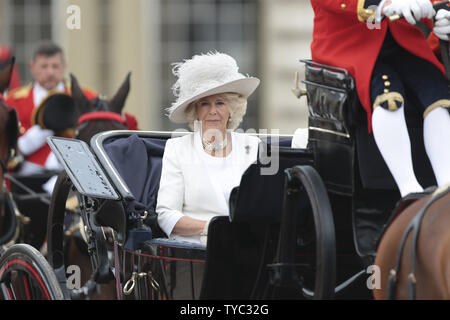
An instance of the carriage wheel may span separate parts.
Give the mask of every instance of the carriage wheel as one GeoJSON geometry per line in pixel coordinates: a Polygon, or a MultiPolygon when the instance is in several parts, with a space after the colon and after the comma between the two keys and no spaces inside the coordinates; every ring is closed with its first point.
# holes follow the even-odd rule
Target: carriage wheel
{"type": "Polygon", "coordinates": [[[5,251],[0,259],[0,299],[7,300],[63,300],[63,294],[51,267],[39,251],[27,244],[15,244],[5,251]]]}
{"type": "Polygon", "coordinates": [[[281,227],[275,263],[269,266],[271,273],[272,293],[278,290],[278,296],[285,298],[330,299],[334,298],[336,273],[336,253],[334,221],[327,192],[321,178],[315,169],[310,166],[296,166],[285,171],[286,176],[285,187],[285,200],[282,218],[281,227]]]}
{"type": "MultiPolygon", "coordinates": [[[[59,283],[67,283],[65,258],[67,246],[64,227],[64,223],[66,212],[66,204],[68,197],[73,185],[69,177],[65,172],[61,172],[55,184],[50,205],[47,227],[48,260],[55,273],[59,283]]],[[[70,290],[65,287],[63,288],[63,292],[65,299],[84,299],[89,297],[96,289],[96,278],[97,274],[93,273],[88,281],[84,284],[82,288],[70,290]]]]}

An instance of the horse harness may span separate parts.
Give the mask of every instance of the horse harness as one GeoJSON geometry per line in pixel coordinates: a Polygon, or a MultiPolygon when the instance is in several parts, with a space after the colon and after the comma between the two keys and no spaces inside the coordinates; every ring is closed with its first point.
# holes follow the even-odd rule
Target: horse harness
{"type": "Polygon", "coordinates": [[[420,229],[423,218],[429,207],[436,201],[449,193],[450,193],[450,184],[447,185],[436,189],[426,203],[410,222],[407,227],[402,237],[397,257],[396,265],[390,272],[388,280],[387,295],[387,299],[391,300],[395,298],[399,270],[401,266],[401,259],[406,241],[410,232],[413,231],[413,235],[411,253],[411,271],[408,277],[408,295],[410,300],[416,300],[416,284],[415,271],[417,251],[417,242],[420,229]]]}

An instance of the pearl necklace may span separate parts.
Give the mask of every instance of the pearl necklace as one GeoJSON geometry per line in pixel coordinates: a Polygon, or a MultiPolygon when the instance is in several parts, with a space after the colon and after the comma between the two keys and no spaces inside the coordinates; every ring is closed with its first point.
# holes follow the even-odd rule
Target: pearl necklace
{"type": "Polygon", "coordinates": [[[225,139],[220,143],[209,142],[202,138],[202,144],[204,149],[209,152],[215,151],[215,152],[223,149],[227,147],[228,141],[226,136],[225,135],[225,139]]]}

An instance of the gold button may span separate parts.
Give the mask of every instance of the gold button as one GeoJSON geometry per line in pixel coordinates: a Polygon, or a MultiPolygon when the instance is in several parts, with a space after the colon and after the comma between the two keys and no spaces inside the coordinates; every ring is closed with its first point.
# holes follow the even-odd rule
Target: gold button
{"type": "Polygon", "coordinates": [[[342,9],[346,9],[347,5],[344,3],[342,3],[341,6],[342,9]]]}
{"type": "Polygon", "coordinates": [[[382,78],[382,79],[387,80],[388,78],[388,76],[387,75],[383,75],[382,78]]]}
{"type": "Polygon", "coordinates": [[[385,82],[384,83],[385,86],[389,86],[392,84],[388,81],[387,81],[385,82]]]}
{"type": "Polygon", "coordinates": [[[389,90],[388,89],[384,89],[384,93],[389,93],[389,90]]]}
{"type": "Polygon", "coordinates": [[[22,125],[19,130],[20,134],[24,134],[26,130],[25,129],[22,125]]]}

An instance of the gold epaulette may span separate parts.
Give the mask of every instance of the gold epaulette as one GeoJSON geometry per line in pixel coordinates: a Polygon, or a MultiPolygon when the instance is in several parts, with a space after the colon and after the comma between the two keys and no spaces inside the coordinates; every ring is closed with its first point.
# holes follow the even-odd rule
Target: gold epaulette
{"type": "Polygon", "coordinates": [[[365,0],[358,0],[358,4],[357,9],[358,20],[362,22],[367,22],[367,20],[375,15],[375,10],[365,8],[365,0]]]}
{"type": "Polygon", "coordinates": [[[29,94],[31,89],[32,89],[33,85],[32,83],[28,84],[28,85],[14,89],[8,94],[8,97],[11,96],[15,99],[19,99],[28,97],[29,94]]]}

